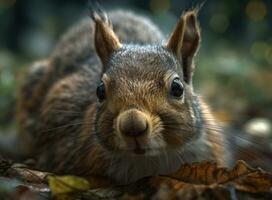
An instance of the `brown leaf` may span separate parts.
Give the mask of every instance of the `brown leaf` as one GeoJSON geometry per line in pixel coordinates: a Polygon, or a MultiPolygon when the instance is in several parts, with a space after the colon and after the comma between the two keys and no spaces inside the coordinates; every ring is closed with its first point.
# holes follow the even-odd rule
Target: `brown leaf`
{"type": "MultiPolygon", "coordinates": [[[[205,162],[182,165],[178,171],[169,175],[164,175],[141,179],[135,183],[125,186],[115,186],[108,181],[101,178],[93,177],[84,177],[88,179],[78,177],[66,176],[60,177],[56,176],[51,180],[50,191],[55,194],[55,199],[102,199],[106,196],[108,198],[113,198],[141,200],[150,198],[159,200],[162,199],[175,199],[192,200],[199,199],[203,200],[208,199],[218,199],[222,200],[229,199],[254,199],[258,198],[267,199],[272,199],[272,175],[260,169],[251,168],[243,161],[238,161],[233,169],[218,167],[215,162],[203,161],[205,162]]],[[[29,169],[22,165],[11,165],[6,162],[0,162],[3,173],[0,180],[11,188],[23,187],[23,190],[19,190],[16,197],[25,197],[25,195],[32,195],[32,198],[36,198],[35,194],[48,196],[49,192],[49,188],[45,180],[49,173],[29,169]],[[30,190],[25,190],[27,188],[30,190]]]]}
{"type": "Polygon", "coordinates": [[[25,166],[23,166],[15,164],[11,166],[10,169],[7,170],[7,173],[9,177],[15,177],[27,182],[36,183],[45,183],[46,181],[46,177],[52,173],[45,172],[29,169],[25,166]]]}
{"type": "Polygon", "coordinates": [[[244,192],[251,193],[272,192],[272,176],[271,174],[260,169],[256,169],[249,167],[246,163],[242,161],[238,161],[234,168],[230,170],[223,168],[218,167],[216,163],[206,161],[201,163],[186,164],[182,166],[178,171],[172,174],[166,176],[162,176],[156,177],[151,178],[151,186],[152,186],[160,190],[162,185],[166,185],[171,189],[171,194],[177,194],[178,192],[187,193],[193,189],[199,192],[209,189],[214,191],[220,189],[220,191],[228,190],[231,187],[236,190],[244,192]]]}
{"type": "MultiPolygon", "coordinates": [[[[178,199],[187,200],[208,200],[212,199],[225,200],[233,200],[237,199],[241,200],[245,200],[252,199],[250,200],[261,199],[272,199],[272,195],[271,192],[257,192],[259,193],[246,192],[236,189],[233,185],[229,184],[224,185],[220,184],[214,184],[210,185],[185,183],[181,184],[181,181],[167,177],[163,177],[157,176],[157,183],[160,182],[160,185],[152,186],[156,188],[156,192],[153,194],[152,199],[161,200],[174,200],[178,199]]],[[[137,200],[142,200],[140,199],[134,199],[137,200]]]]}

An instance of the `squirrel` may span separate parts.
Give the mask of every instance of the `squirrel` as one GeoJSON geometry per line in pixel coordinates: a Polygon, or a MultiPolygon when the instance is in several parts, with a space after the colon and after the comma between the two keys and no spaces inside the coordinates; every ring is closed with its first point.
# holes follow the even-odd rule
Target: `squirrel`
{"type": "Polygon", "coordinates": [[[125,184],[134,182],[144,177],[170,173],[176,170],[184,163],[195,162],[203,160],[214,160],[222,166],[224,162],[224,135],[218,126],[207,104],[194,92],[192,80],[195,67],[194,58],[198,50],[201,38],[199,24],[197,18],[197,11],[191,10],[182,14],[169,37],[165,39],[158,27],[146,17],[138,15],[129,11],[117,10],[109,13],[93,11],[90,19],[84,19],[69,30],[60,40],[53,51],[47,59],[34,63],[28,72],[20,89],[18,97],[17,114],[18,130],[21,144],[24,148],[24,153],[37,159],[37,167],[58,174],[71,174],[87,177],[106,177],[118,184],[125,184]]]}

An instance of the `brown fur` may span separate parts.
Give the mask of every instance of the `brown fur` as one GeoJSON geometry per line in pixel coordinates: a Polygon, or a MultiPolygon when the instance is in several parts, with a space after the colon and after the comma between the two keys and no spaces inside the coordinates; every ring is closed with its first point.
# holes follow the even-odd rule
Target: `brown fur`
{"type": "Polygon", "coordinates": [[[95,13],[93,19],[82,22],[76,26],[63,37],[49,58],[44,62],[39,64],[40,73],[30,71],[21,90],[18,106],[18,121],[21,138],[28,143],[27,152],[38,159],[38,167],[61,174],[68,173],[84,176],[103,176],[119,184],[132,182],[146,176],[169,173],[175,170],[182,162],[192,162],[209,159],[223,163],[223,136],[221,130],[215,131],[216,124],[206,104],[193,92],[192,77],[194,68],[193,59],[196,53],[200,39],[200,32],[197,24],[196,15],[193,11],[183,14],[166,45],[161,44],[162,36],[158,28],[145,18],[123,11],[116,11],[109,14],[113,25],[95,13]],[[145,134],[134,137],[127,136],[120,129],[120,123],[132,123],[119,116],[129,113],[131,118],[141,114],[148,124],[148,128],[145,134]],[[181,99],[174,99],[169,92],[174,77],[179,77],[181,83],[184,87],[184,93],[181,99]],[[98,101],[95,94],[100,78],[105,87],[106,99],[98,101]]]}

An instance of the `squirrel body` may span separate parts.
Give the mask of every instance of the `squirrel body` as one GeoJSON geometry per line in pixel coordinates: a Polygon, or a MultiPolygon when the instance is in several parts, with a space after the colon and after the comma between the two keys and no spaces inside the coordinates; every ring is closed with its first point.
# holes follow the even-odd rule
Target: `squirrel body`
{"type": "Polygon", "coordinates": [[[182,163],[206,160],[214,160],[223,165],[224,141],[222,131],[216,129],[216,124],[208,107],[201,98],[194,93],[191,81],[194,67],[193,60],[198,47],[200,36],[195,12],[191,11],[182,15],[175,29],[166,44],[162,44],[163,35],[157,27],[146,18],[126,11],[114,11],[109,13],[109,19],[94,12],[91,19],[86,19],[76,25],[63,36],[50,56],[46,59],[33,64],[20,90],[17,113],[18,128],[21,142],[26,154],[33,156],[38,160],[38,168],[61,174],[73,174],[87,177],[96,176],[106,177],[119,184],[130,183],[147,176],[170,173],[178,169],[182,163]]]}

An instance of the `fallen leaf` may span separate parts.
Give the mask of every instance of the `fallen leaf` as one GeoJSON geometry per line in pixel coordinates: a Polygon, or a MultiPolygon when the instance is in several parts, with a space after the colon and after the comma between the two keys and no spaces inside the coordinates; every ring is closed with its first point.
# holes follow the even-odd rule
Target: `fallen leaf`
{"type": "Polygon", "coordinates": [[[185,183],[195,184],[212,185],[212,184],[219,185],[227,185],[231,184],[235,188],[242,191],[253,193],[270,191],[272,188],[272,174],[271,174],[260,169],[255,169],[250,167],[243,161],[238,161],[232,170],[225,169],[227,168],[218,167],[216,163],[206,161],[201,163],[185,164],[176,172],[167,176],[167,177],[181,181],[185,183]]]}
{"type": "Polygon", "coordinates": [[[17,164],[13,164],[7,171],[7,173],[9,177],[16,177],[26,182],[37,183],[45,183],[46,181],[46,177],[52,173],[38,171],[36,170],[29,169],[25,166],[17,166],[17,164]]]}
{"type": "Polygon", "coordinates": [[[149,199],[164,200],[171,199],[194,200],[217,199],[221,200],[236,199],[272,199],[272,174],[263,170],[249,167],[244,161],[238,161],[233,169],[229,169],[220,167],[214,162],[205,161],[200,163],[186,164],[182,165],[177,172],[167,175],[163,175],[151,177],[147,177],[129,185],[121,186],[112,185],[109,180],[98,177],[87,177],[83,178],[75,176],[58,176],[45,172],[29,169],[24,165],[12,164],[2,160],[0,163],[0,172],[2,169],[0,180],[2,188],[5,192],[13,195],[13,197],[21,199],[29,196],[33,199],[41,197],[44,199],[50,199],[49,193],[57,200],[92,199],[128,199],[136,200],[149,199]]]}
{"type": "Polygon", "coordinates": [[[52,195],[54,196],[62,194],[66,194],[70,193],[81,192],[86,191],[90,189],[90,185],[88,181],[85,179],[80,177],[74,176],[49,176],[47,177],[49,185],[52,195]]]}

